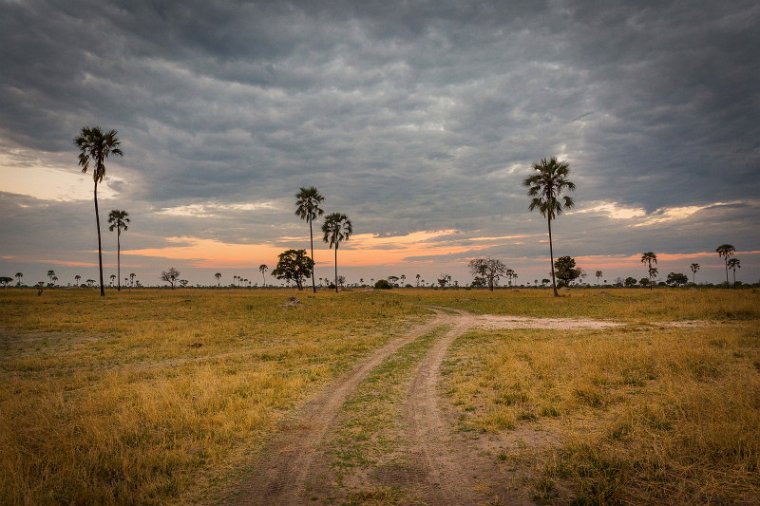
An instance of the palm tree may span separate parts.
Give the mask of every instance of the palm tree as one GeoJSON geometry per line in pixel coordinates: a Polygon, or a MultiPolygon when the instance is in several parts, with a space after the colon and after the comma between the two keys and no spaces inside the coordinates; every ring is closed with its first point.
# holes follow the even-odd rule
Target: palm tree
{"type": "Polygon", "coordinates": [[[265,275],[268,270],[268,266],[265,264],[261,264],[259,267],[259,271],[261,272],[263,280],[263,287],[266,288],[266,280],[265,275]]]}
{"type": "Polygon", "coordinates": [[[135,282],[136,274],[134,273],[130,273],[129,276],[130,283],[130,287],[134,287],[135,286],[135,282]]]}
{"type": "Polygon", "coordinates": [[[415,279],[416,277],[416,287],[419,288],[421,276],[420,274],[416,274],[415,279]]]}
{"type": "Polygon", "coordinates": [[[650,281],[650,289],[654,287],[652,282],[657,273],[657,268],[653,268],[652,265],[657,263],[657,255],[653,252],[643,252],[641,259],[641,263],[647,264],[648,268],[648,274],[650,281]]]}
{"type": "Polygon", "coordinates": [[[98,184],[102,181],[106,173],[105,159],[112,155],[124,155],[119,147],[120,143],[117,137],[117,130],[111,130],[105,133],[98,127],[83,127],[79,136],[75,138],[74,142],[80,150],[79,158],[79,164],[82,168],[82,172],[86,173],[91,163],[94,164],[93,174],[94,184],[94,199],[98,240],[98,248],[100,283],[100,295],[105,296],[103,277],[102,246],[97,193],[98,184]]]}
{"type": "Polygon", "coordinates": [[[597,279],[597,283],[598,285],[600,284],[600,280],[603,276],[603,271],[599,270],[598,269],[595,273],[595,275],[597,279]]]}
{"type": "Polygon", "coordinates": [[[109,225],[109,231],[114,231],[115,228],[117,232],[117,278],[118,280],[117,291],[120,291],[120,282],[121,278],[120,271],[120,235],[122,231],[126,231],[128,228],[128,224],[130,220],[128,217],[128,212],[124,210],[112,210],[109,215],[108,219],[109,225]]]}
{"type": "Polygon", "coordinates": [[[222,274],[218,272],[214,274],[215,279],[217,280],[218,286],[219,288],[220,284],[220,280],[222,276],[222,274]]]}
{"type": "Polygon", "coordinates": [[[76,286],[78,287],[80,285],[81,275],[78,275],[78,274],[74,276],[76,286]]]}
{"type": "Polygon", "coordinates": [[[719,257],[724,258],[725,262],[726,274],[726,285],[728,288],[729,282],[728,271],[729,267],[728,265],[729,259],[735,252],[735,246],[728,244],[724,244],[717,247],[716,251],[719,255],[719,257]]]}
{"type": "Polygon", "coordinates": [[[16,280],[17,278],[17,286],[20,287],[21,285],[21,281],[23,277],[23,273],[22,272],[17,272],[15,275],[16,280]]]}
{"type": "MultiPolygon", "coordinates": [[[[313,220],[319,216],[323,215],[324,211],[319,206],[324,200],[324,198],[314,186],[306,188],[301,187],[299,193],[296,194],[296,209],[295,214],[309,223],[310,233],[311,258],[314,262],[313,229],[313,220]]],[[[316,293],[316,287],[314,269],[312,269],[312,284],[313,292],[316,293]]]]}
{"type": "Polygon", "coordinates": [[[693,284],[695,284],[695,277],[696,273],[700,270],[700,264],[696,263],[692,263],[690,266],[690,268],[693,274],[693,284]]]}
{"type": "Polygon", "coordinates": [[[740,261],[738,258],[733,258],[729,260],[728,260],[727,264],[729,269],[733,270],[733,285],[735,288],[736,280],[736,270],[737,268],[741,268],[740,261]]]}
{"type": "Polygon", "coordinates": [[[114,281],[115,281],[117,276],[115,274],[111,274],[109,278],[110,278],[110,286],[113,287],[114,281]]]}
{"type": "Polygon", "coordinates": [[[334,251],[335,258],[334,262],[335,272],[335,289],[338,293],[338,284],[337,253],[340,242],[349,239],[352,233],[352,224],[345,214],[339,213],[332,213],[326,217],[322,229],[324,235],[323,239],[334,251]]]}
{"type": "Polygon", "coordinates": [[[554,270],[553,249],[551,226],[551,222],[562,213],[563,209],[570,209],[575,205],[572,198],[568,196],[562,197],[562,203],[559,198],[565,190],[574,191],[576,187],[574,183],[566,179],[569,174],[569,164],[565,162],[558,162],[554,156],[548,161],[544,158],[538,163],[533,164],[532,168],[537,172],[533,175],[528,177],[524,180],[524,186],[528,187],[528,195],[532,198],[529,208],[530,212],[538,208],[542,216],[547,218],[550,247],[550,264],[554,296],[559,296],[557,290],[554,270]]]}
{"type": "Polygon", "coordinates": [[[50,284],[54,284],[54,278],[56,278],[56,274],[55,274],[54,270],[48,270],[47,272],[47,276],[50,280],[50,284]]]}

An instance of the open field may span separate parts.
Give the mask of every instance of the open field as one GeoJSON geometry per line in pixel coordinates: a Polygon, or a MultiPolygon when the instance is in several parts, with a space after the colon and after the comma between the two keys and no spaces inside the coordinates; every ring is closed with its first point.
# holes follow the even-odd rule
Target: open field
{"type": "Polygon", "coordinates": [[[431,504],[449,499],[467,503],[750,503],[760,495],[760,295],[756,290],[654,290],[579,290],[557,300],[546,291],[405,290],[302,293],[280,290],[144,290],[113,292],[103,301],[90,290],[48,290],[40,298],[31,290],[0,290],[0,504],[86,503],[257,503],[256,491],[278,498],[277,481],[301,483],[285,503],[431,504]],[[281,458],[285,475],[302,463],[298,480],[258,473],[281,458]],[[284,307],[291,295],[299,296],[302,306],[284,307]],[[584,318],[574,324],[545,318],[584,318]]]}

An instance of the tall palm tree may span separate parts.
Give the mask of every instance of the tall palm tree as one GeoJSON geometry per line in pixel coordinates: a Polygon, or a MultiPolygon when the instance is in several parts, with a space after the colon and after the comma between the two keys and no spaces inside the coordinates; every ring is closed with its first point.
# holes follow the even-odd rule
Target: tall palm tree
{"type": "Polygon", "coordinates": [[[657,268],[652,267],[653,264],[657,265],[657,255],[653,252],[643,252],[641,259],[641,263],[647,264],[648,268],[648,276],[650,280],[650,289],[654,288],[653,287],[653,280],[657,273],[657,268]]]}
{"type": "Polygon", "coordinates": [[[736,280],[736,270],[737,268],[741,268],[740,261],[738,258],[731,258],[727,263],[729,270],[730,268],[733,272],[733,285],[735,288],[736,280]]]}
{"type": "Polygon", "coordinates": [[[266,288],[266,279],[265,275],[268,270],[268,266],[265,264],[261,264],[259,267],[259,271],[261,272],[263,280],[263,287],[266,288]]]}
{"type": "Polygon", "coordinates": [[[575,191],[575,184],[567,179],[569,172],[569,164],[565,162],[558,162],[555,156],[548,161],[542,158],[540,162],[533,164],[532,168],[536,173],[526,178],[523,183],[528,189],[528,195],[532,199],[528,210],[532,211],[538,209],[542,216],[547,218],[550,247],[550,266],[552,277],[552,283],[554,296],[559,296],[557,290],[554,270],[553,249],[551,222],[565,210],[574,207],[574,200],[568,196],[560,197],[564,191],[575,191]]]}
{"type": "Polygon", "coordinates": [[[597,283],[598,285],[600,284],[600,280],[603,276],[603,271],[599,270],[598,269],[595,273],[595,275],[597,279],[597,283]]]}
{"type": "Polygon", "coordinates": [[[23,273],[22,272],[17,272],[15,275],[16,280],[17,278],[17,286],[20,287],[21,285],[21,281],[23,277],[23,273]]]}
{"type": "Polygon", "coordinates": [[[222,276],[222,273],[218,272],[214,274],[215,280],[216,278],[218,285],[217,285],[219,288],[220,284],[220,280],[222,276]]]}
{"type": "Polygon", "coordinates": [[[130,273],[129,276],[130,283],[130,287],[134,287],[135,286],[135,282],[136,274],[134,273],[130,273]]]}
{"type": "Polygon", "coordinates": [[[416,287],[419,288],[421,276],[420,274],[416,274],[415,278],[416,280],[416,287]]]}
{"type": "Polygon", "coordinates": [[[78,159],[83,173],[87,172],[91,163],[94,164],[93,170],[94,188],[94,200],[98,240],[99,273],[100,277],[100,295],[105,296],[103,277],[102,246],[97,193],[98,184],[103,181],[106,173],[105,161],[110,155],[123,156],[116,130],[104,132],[98,127],[83,127],[79,136],[74,139],[74,143],[81,150],[78,159]]]}
{"type": "Polygon", "coordinates": [[[75,283],[77,287],[79,287],[81,278],[81,275],[76,274],[74,277],[75,279],[75,283]]]}
{"type": "MultiPolygon", "coordinates": [[[[320,194],[316,188],[312,186],[307,188],[301,187],[299,193],[296,194],[296,209],[295,214],[309,223],[310,235],[311,259],[314,263],[313,228],[313,220],[319,216],[323,216],[324,212],[319,206],[324,200],[324,197],[320,194]]],[[[312,269],[312,284],[313,292],[316,293],[316,286],[314,269],[312,269]]]]}
{"type": "Polygon", "coordinates": [[[50,284],[54,284],[54,278],[56,278],[56,274],[55,274],[54,270],[48,270],[47,272],[47,276],[50,280],[50,284]]]}
{"type": "Polygon", "coordinates": [[[117,232],[117,291],[120,291],[121,286],[120,283],[121,278],[120,271],[120,235],[122,231],[128,230],[128,225],[130,221],[127,210],[112,210],[109,215],[108,219],[109,225],[109,231],[114,231],[115,228],[117,232]]]}
{"type": "Polygon", "coordinates": [[[716,251],[719,255],[719,257],[724,258],[725,263],[726,275],[726,286],[729,287],[729,280],[728,273],[729,265],[728,267],[729,258],[734,255],[735,251],[735,247],[730,244],[724,244],[719,246],[716,251]]]}
{"type": "Polygon", "coordinates": [[[322,227],[324,235],[323,239],[332,249],[334,247],[335,289],[338,293],[338,280],[337,253],[340,242],[344,241],[349,239],[352,233],[352,224],[345,214],[339,213],[333,213],[325,217],[325,221],[322,227]]]}
{"type": "Polygon", "coordinates": [[[690,268],[693,274],[693,284],[697,284],[695,282],[695,277],[696,273],[700,270],[700,264],[696,263],[692,263],[690,266],[690,268]]]}

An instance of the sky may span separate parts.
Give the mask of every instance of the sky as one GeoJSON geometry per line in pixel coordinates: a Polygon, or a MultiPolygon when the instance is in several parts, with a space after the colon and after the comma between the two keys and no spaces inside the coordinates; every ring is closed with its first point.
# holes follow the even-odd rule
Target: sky
{"type": "MultiPolygon", "coordinates": [[[[734,244],[741,264],[737,280],[760,281],[760,5],[755,1],[504,1],[306,2],[0,0],[0,276],[24,272],[24,283],[40,282],[52,268],[62,284],[98,276],[92,175],[80,173],[73,139],[85,125],[117,130],[124,157],[108,159],[106,180],[99,188],[106,278],[116,270],[116,234],[108,231],[105,218],[111,209],[127,209],[132,222],[122,237],[122,277],[133,271],[144,285],[160,284],[160,272],[174,266],[193,284],[213,284],[215,271],[228,283],[238,275],[260,283],[259,264],[273,268],[283,249],[308,248],[309,226],[293,214],[298,188],[315,185],[325,197],[324,211],[348,214],[355,234],[338,251],[339,268],[350,282],[403,275],[432,281],[442,273],[469,284],[468,260],[488,256],[500,259],[526,283],[549,276],[549,251],[545,219],[530,210],[524,182],[535,162],[554,156],[569,164],[576,205],[553,222],[554,256],[572,255],[594,285],[598,269],[605,279],[646,276],[641,252],[655,251],[662,280],[669,271],[691,274],[689,264],[700,263],[697,282],[718,282],[726,277],[716,246],[734,244]]],[[[315,224],[317,277],[332,276],[333,254],[321,240],[320,221],[315,224]]]]}

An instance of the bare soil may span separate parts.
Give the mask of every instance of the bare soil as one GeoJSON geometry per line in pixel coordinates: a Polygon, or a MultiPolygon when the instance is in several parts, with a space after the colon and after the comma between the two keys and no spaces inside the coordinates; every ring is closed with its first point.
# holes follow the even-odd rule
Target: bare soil
{"type": "Polygon", "coordinates": [[[346,375],[309,402],[280,427],[277,434],[252,465],[252,471],[240,488],[222,502],[226,504],[285,505],[329,503],[463,505],[486,504],[533,504],[524,484],[527,471],[511,465],[506,456],[519,448],[531,447],[538,451],[551,443],[551,436],[547,432],[520,430],[497,436],[456,431],[456,416],[440,391],[442,362],[455,339],[470,329],[512,329],[539,328],[554,329],[605,328],[621,325],[610,321],[571,319],[550,319],[470,314],[462,311],[437,311],[435,316],[409,333],[386,344],[346,375]],[[372,371],[406,344],[444,325],[449,327],[435,342],[413,372],[401,410],[399,446],[393,450],[395,457],[375,468],[353,470],[354,476],[338,480],[325,444],[330,434],[338,429],[342,405],[372,371]],[[347,482],[355,489],[350,493],[340,490],[347,482]],[[357,484],[367,489],[365,494],[355,492],[357,484]],[[320,489],[330,489],[330,494],[320,493],[320,489]]]}

